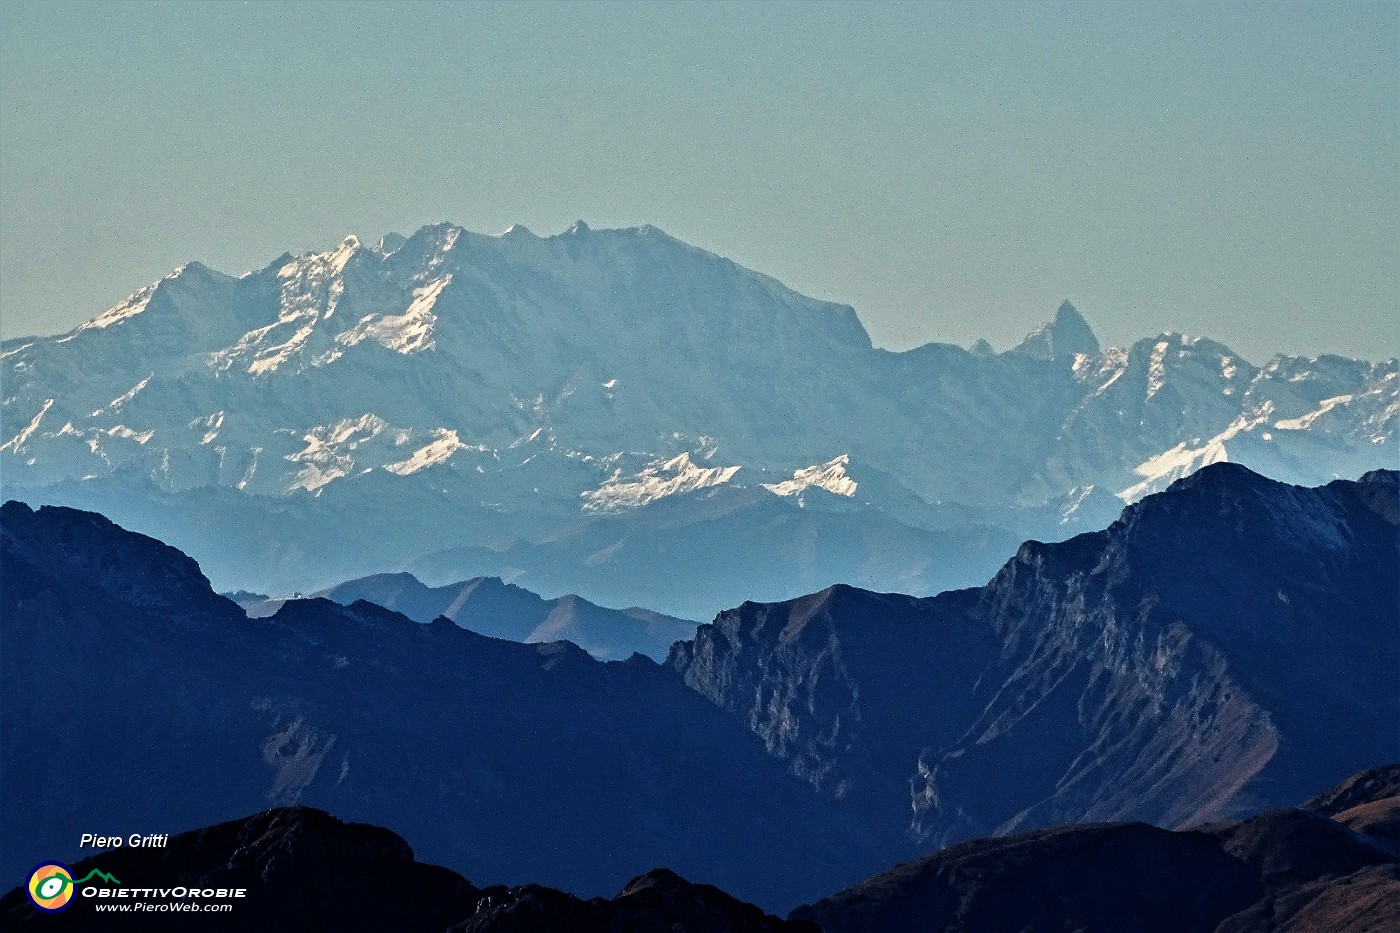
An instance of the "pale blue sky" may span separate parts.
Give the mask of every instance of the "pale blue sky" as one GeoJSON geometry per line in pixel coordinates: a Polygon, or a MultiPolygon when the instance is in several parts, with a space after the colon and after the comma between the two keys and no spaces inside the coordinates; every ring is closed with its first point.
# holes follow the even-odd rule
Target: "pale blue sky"
{"type": "Polygon", "coordinates": [[[598,227],[650,223],[820,297],[852,303],[879,344],[900,348],[935,339],[966,343],[980,334],[1005,347],[1070,296],[1109,343],[1174,329],[1211,335],[1258,360],[1275,351],[1383,356],[1400,353],[1397,158],[1400,129],[1400,5],[1049,4],[448,5],[378,3],[61,5],[0,4],[0,312],[4,336],[67,329],[190,258],[238,274],[284,252],[330,247],[351,231],[367,238],[446,219],[489,233],[520,221],[539,233],[557,232],[579,217],[598,227]]]}

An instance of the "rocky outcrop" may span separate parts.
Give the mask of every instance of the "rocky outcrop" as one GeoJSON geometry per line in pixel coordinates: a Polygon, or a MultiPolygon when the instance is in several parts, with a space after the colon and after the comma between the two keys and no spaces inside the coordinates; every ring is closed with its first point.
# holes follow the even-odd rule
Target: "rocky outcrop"
{"type": "Polygon", "coordinates": [[[83,609],[95,609],[107,603],[118,603],[129,608],[207,624],[228,624],[244,615],[233,602],[213,593],[198,564],[182,552],[146,535],[122,532],[103,516],[74,509],[48,508],[38,513],[22,502],[6,502],[0,515],[0,527],[5,559],[0,565],[4,607],[12,607],[43,592],[46,574],[25,572],[30,568],[51,565],[75,581],[64,598],[83,609]]]}

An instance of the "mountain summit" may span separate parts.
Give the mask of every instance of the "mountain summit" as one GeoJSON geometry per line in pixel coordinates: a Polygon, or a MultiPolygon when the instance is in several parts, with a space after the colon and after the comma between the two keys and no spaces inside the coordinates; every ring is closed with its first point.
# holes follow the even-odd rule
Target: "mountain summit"
{"type": "Polygon", "coordinates": [[[1065,300],[1058,308],[1054,320],[1033,330],[1012,352],[1048,360],[1073,359],[1076,354],[1090,356],[1100,353],[1100,345],[1088,322],[1069,300],[1065,300]]]}

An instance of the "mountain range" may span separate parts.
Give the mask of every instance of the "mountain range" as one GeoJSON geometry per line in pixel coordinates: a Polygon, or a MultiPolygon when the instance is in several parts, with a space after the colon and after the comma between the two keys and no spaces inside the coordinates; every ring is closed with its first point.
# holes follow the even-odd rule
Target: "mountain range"
{"type": "MultiPolygon", "coordinates": [[[[479,577],[440,587],[428,587],[408,572],[375,575],[345,582],[311,595],[349,606],[361,600],[385,607],[424,624],[442,616],[481,635],[523,643],[572,642],[601,660],[624,660],[635,652],[663,661],[673,643],[693,636],[697,624],[635,607],[620,610],[601,607],[572,594],[549,601],[529,591],[496,578],[479,577]]],[[[228,595],[253,619],[274,615],[287,600],[243,592],[228,595]]]]}
{"type": "Polygon", "coordinates": [[[0,871],[17,874],[38,857],[67,857],[84,826],[173,833],[278,805],[307,804],[402,831],[425,856],[485,884],[541,883],[584,896],[605,895],[659,864],[774,911],[815,900],[886,868],[965,840],[1088,821],[1143,821],[1172,829],[1291,804],[1348,773],[1400,756],[1400,626],[1400,474],[1385,470],[1311,489],[1279,483],[1232,464],[1214,464],[1128,507],[1110,527],[1057,543],[1027,542],[985,586],[924,599],[837,586],[785,603],[743,603],[673,647],[664,665],[640,656],[604,664],[568,642],[527,645],[484,637],[444,618],[425,624],[365,601],[291,600],[261,620],[216,593],[190,557],[89,512],[8,502],[0,513],[0,612],[5,703],[0,715],[0,763],[9,786],[29,789],[0,799],[6,843],[0,871]]]}
{"type": "Polygon", "coordinates": [[[1285,481],[1310,485],[1394,464],[1400,381],[1397,362],[1277,356],[1257,366],[1209,339],[1166,333],[1121,349],[1105,348],[1069,302],[1019,345],[998,354],[982,341],[970,349],[935,343],[900,353],[875,348],[852,308],[807,298],[766,277],[650,228],[593,230],[582,224],[543,238],[517,227],[496,238],[444,223],[367,245],[352,237],[330,251],[288,256],[235,278],[191,262],[62,336],[7,341],[0,353],[1,463],[9,496],[100,511],[198,556],[220,588],[279,593],[311,591],[367,574],[409,569],[431,586],[495,575],[551,597],[572,592],[603,604],[641,605],[679,617],[705,618],[748,597],[774,601],[837,582],[922,595],[981,583],[1027,538],[1053,540],[1106,524],[1121,507],[1210,462],[1238,461],[1285,481]]]}

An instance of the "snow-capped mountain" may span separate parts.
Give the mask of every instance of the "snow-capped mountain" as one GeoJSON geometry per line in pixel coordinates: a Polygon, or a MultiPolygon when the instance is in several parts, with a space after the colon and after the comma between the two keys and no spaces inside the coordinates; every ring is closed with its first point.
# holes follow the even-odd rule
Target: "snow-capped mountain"
{"type": "Polygon", "coordinates": [[[804,510],[813,490],[856,511],[879,510],[912,527],[946,527],[925,512],[967,506],[964,522],[1046,535],[1040,515],[1072,516],[1086,503],[1122,506],[1212,461],[1237,460],[1287,481],[1313,483],[1393,464],[1400,386],[1396,361],[1277,357],[1258,367],[1210,340],[1169,334],[1106,350],[1071,304],[1006,353],[933,344],[897,354],[874,347],[852,308],[809,299],[764,276],[649,228],[594,231],[581,223],[545,239],[517,226],[496,238],[444,223],[367,246],[352,236],[330,251],[282,258],[237,278],[191,262],[63,336],[7,342],[0,356],[4,382],[0,458],[6,486],[32,499],[98,507],[208,558],[231,526],[277,522],[279,550],[211,571],[223,586],[314,585],[395,566],[438,549],[541,539],[580,522],[620,521],[660,503],[742,486],[804,510]],[[157,503],[177,500],[203,517],[186,535],[157,503]],[[312,551],[323,556],[330,540],[344,561],[309,580],[312,551]]]}

